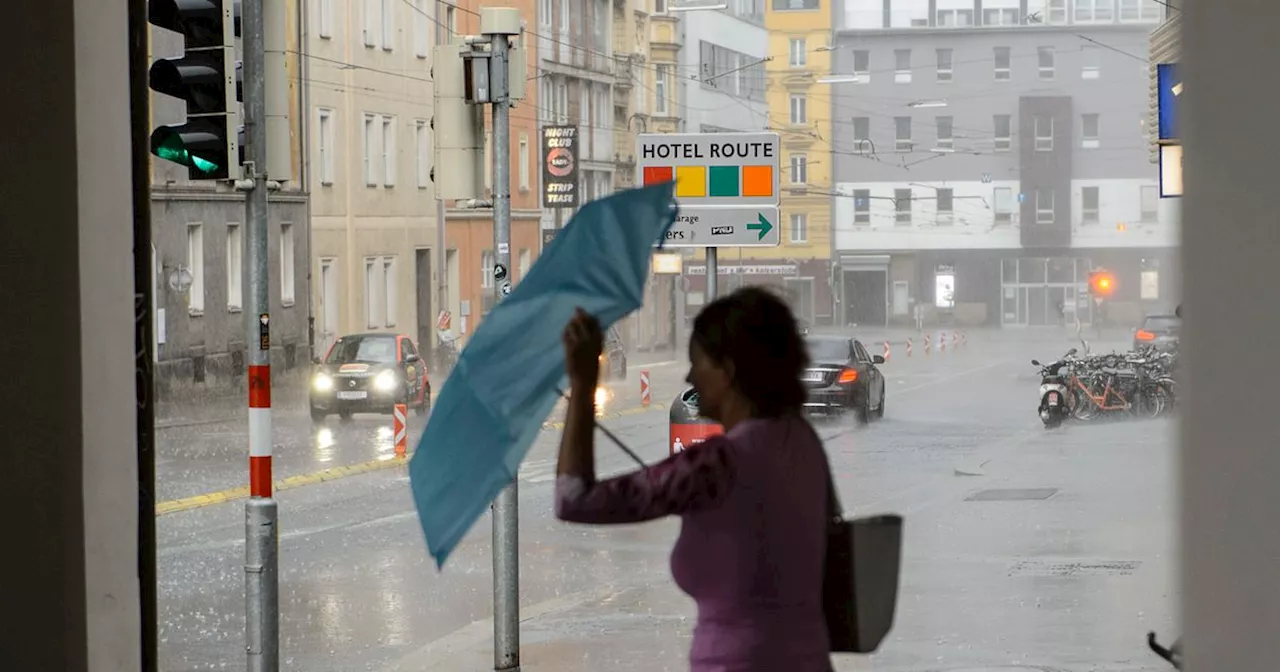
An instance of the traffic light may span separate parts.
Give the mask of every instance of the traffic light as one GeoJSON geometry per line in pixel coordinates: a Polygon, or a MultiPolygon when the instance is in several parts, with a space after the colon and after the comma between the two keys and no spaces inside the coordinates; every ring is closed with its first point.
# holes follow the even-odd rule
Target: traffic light
{"type": "Polygon", "coordinates": [[[468,44],[450,44],[434,47],[431,74],[434,85],[434,113],[429,123],[433,132],[434,158],[430,178],[435,185],[438,199],[474,199],[483,197],[485,156],[484,107],[467,101],[472,82],[471,65],[464,60],[463,53],[472,50],[468,44]]]}
{"type": "Polygon", "coordinates": [[[191,180],[214,180],[239,179],[241,172],[241,128],[239,122],[239,102],[242,98],[241,70],[235,58],[235,40],[240,31],[235,0],[148,0],[148,20],[155,26],[181,34],[185,40],[183,56],[156,60],[149,70],[150,88],[156,92],[184,100],[186,105],[187,122],[180,124],[159,126],[153,131],[150,141],[152,154],[187,167],[191,180]]]}
{"type": "Polygon", "coordinates": [[[1109,297],[1115,292],[1116,286],[1115,278],[1109,271],[1101,270],[1095,270],[1090,273],[1089,280],[1090,290],[1093,295],[1103,297],[1109,297]]]}

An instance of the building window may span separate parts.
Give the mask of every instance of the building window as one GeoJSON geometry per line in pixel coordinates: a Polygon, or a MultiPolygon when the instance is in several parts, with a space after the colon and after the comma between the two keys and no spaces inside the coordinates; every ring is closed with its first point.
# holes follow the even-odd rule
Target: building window
{"type": "Polygon", "coordinates": [[[854,151],[857,153],[870,153],[872,150],[870,135],[870,117],[855,117],[853,120],[853,135],[855,144],[854,151]]]}
{"type": "Polygon", "coordinates": [[[1100,76],[1100,52],[1098,47],[1092,46],[1084,46],[1081,48],[1082,70],[1081,75],[1082,79],[1098,79],[1100,76]]]}
{"type": "Polygon", "coordinates": [[[658,116],[669,116],[669,66],[665,64],[659,64],[655,66],[655,114],[658,116]]]}
{"type": "Polygon", "coordinates": [[[430,39],[428,31],[428,20],[425,7],[426,0],[414,0],[412,16],[414,29],[414,52],[416,57],[424,59],[427,55],[430,39]]]}
{"type": "Polygon", "coordinates": [[[953,81],[953,49],[936,49],[937,66],[936,77],[938,82],[949,82],[953,81]]]}
{"type": "Polygon", "coordinates": [[[382,49],[389,51],[393,50],[395,30],[395,4],[397,4],[397,0],[381,0],[382,5],[381,10],[381,40],[380,42],[382,49]]]}
{"type": "Polygon", "coordinates": [[[911,49],[895,49],[895,83],[910,83],[912,80],[911,65],[911,49]]]}
{"type": "Polygon", "coordinates": [[[1067,0],[1048,0],[1046,9],[1047,19],[1047,23],[1057,25],[1063,24],[1067,23],[1067,0]]]}
{"type": "Polygon", "coordinates": [[[790,67],[797,68],[805,67],[807,63],[807,55],[806,40],[803,38],[792,38],[789,42],[789,61],[790,67]]]}
{"type": "MultiPolygon", "coordinates": [[[[484,166],[483,170],[484,176],[484,188],[491,192],[493,184],[493,153],[494,147],[492,135],[492,130],[486,130],[484,134],[484,166]]],[[[582,123],[585,127],[585,118],[582,123]]],[[[585,106],[581,109],[585,110],[585,106]]]]}
{"type": "Polygon", "coordinates": [[[1009,26],[1018,25],[1018,9],[1014,8],[983,9],[983,23],[987,26],[1009,26]]]}
{"type": "Polygon", "coordinates": [[[772,0],[772,10],[779,11],[816,10],[820,8],[820,0],[772,0]]]}
{"type": "Polygon", "coordinates": [[[911,117],[895,117],[895,150],[899,152],[911,152],[913,148],[912,136],[911,117]]]}
{"type": "Polygon", "coordinates": [[[539,24],[544,27],[549,28],[553,25],[552,18],[553,20],[554,5],[552,0],[539,0],[539,24]]]}
{"type": "Polygon", "coordinates": [[[1082,148],[1091,149],[1100,147],[1100,115],[1096,113],[1082,114],[1082,148]]]}
{"type": "Polygon", "coordinates": [[[1006,187],[998,187],[994,189],[993,197],[994,205],[994,224],[1007,224],[1012,222],[1013,218],[1013,201],[1014,203],[1012,188],[1006,187]]]}
{"type": "Polygon", "coordinates": [[[385,116],[381,117],[382,133],[383,184],[387,187],[394,187],[396,176],[396,161],[397,155],[395,142],[396,138],[395,134],[394,117],[385,116]]]}
{"type": "Polygon", "coordinates": [[[383,323],[381,312],[383,305],[379,297],[381,265],[377,258],[365,258],[365,301],[366,323],[367,327],[373,329],[380,328],[383,323]]]}
{"type": "Polygon", "coordinates": [[[1039,47],[1037,51],[1038,53],[1038,72],[1040,80],[1052,80],[1055,76],[1055,52],[1053,47],[1039,47]]]}
{"type": "Polygon", "coordinates": [[[953,124],[953,118],[950,116],[940,116],[936,118],[936,147],[940,149],[951,149],[954,147],[953,124]]]}
{"type": "Polygon", "coordinates": [[[871,196],[870,190],[866,189],[858,189],[853,191],[854,209],[854,224],[869,224],[871,220],[870,204],[871,196]]]}
{"type": "Polygon", "coordinates": [[[938,27],[969,27],[973,25],[973,10],[969,9],[941,9],[936,11],[936,22],[938,27]]]}
{"type": "Polygon", "coordinates": [[[395,263],[395,257],[383,257],[382,262],[383,296],[384,308],[384,326],[389,328],[396,326],[397,304],[397,290],[395,263]]]}
{"type": "Polygon", "coordinates": [[[667,13],[667,0],[654,0],[654,13],[662,15],[667,13]]]}
{"type": "Polygon", "coordinates": [[[1054,130],[1053,117],[1046,115],[1036,115],[1034,118],[1034,147],[1035,151],[1052,151],[1054,146],[1054,130]]]}
{"type": "Polygon", "coordinates": [[[790,96],[790,123],[793,125],[802,125],[807,123],[807,97],[804,95],[798,95],[794,94],[790,96]]]}
{"type": "Polygon", "coordinates": [[[363,5],[362,37],[364,46],[369,47],[375,46],[379,26],[378,26],[376,14],[379,0],[364,0],[363,5]]]}
{"type": "Polygon", "coordinates": [[[494,285],[493,269],[496,264],[495,256],[491,249],[482,250],[481,262],[482,288],[487,289],[492,289],[494,285]]]}
{"type": "Polygon", "coordinates": [[[894,193],[895,213],[895,224],[910,224],[912,219],[912,193],[911,189],[895,189],[894,193]]]}
{"type": "Polygon", "coordinates": [[[317,32],[319,37],[327,39],[332,38],[333,18],[333,0],[319,0],[318,4],[317,19],[317,32]]]}
{"type": "Polygon", "coordinates": [[[334,143],[333,110],[320,108],[317,112],[317,148],[318,158],[317,165],[319,180],[322,186],[331,186],[334,181],[334,143]]]}
{"type": "Polygon", "coordinates": [[[803,243],[807,242],[807,214],[800,213],[790,215],[790,243],[803,243]]]}
{"type": "Polygon", "coordinates": [[[376,115],[364,114],[364,169],[366,185],[371,187],[377,185],[377,161],[375,153],[378,149],[377,138],[377,120],[376,115]]]}
{"type": "Polygon", "coordinates": [[[954,220],[954,212],[953,208],[954,194],[953,189],[949,188],[938,188],[936,198],[936,224],[947,225],[952,224],[954,220]]]}
{"type": "Polygon", "coordinates": [[[429,186],[430,172],[430,156],[431,149],[427,129],[427,122],[423,120],[415,120],[415,135],[414,139],[415,145],[415,171],[416,183],[419,188],[425,188],[429,186]]]}
{"type": "Polygon", "coordinates": [[[204,310],[204,267],[203,226],[199,223],[188,224],[187,231],[187,267],[191,276],[191,283],[188,289],[188,310],[191,315],[202,315],[204,310]]]}
{"type": "Polygon", "coordinates": [[[994,137],[994,150],[998,152],[1003,151],[1010,151],[1012,142],[1011,137],[1011,115],[1005,114],[993,115],[994,137]]]}
{"type": "Polygon", "coordinates": [[[1143,185],[1140,189],[1140,205],[1141,209],[1140,218],[1142,222],[1154,222],[1158,221],[1158,205],[1159,199],[1158,186],[1154,185],[1143,185]]]}
{"type": "Polygon", "coordinates": [[[445,20],[445,28],[448,35],[454,35],[457,33],[456,26],[456,7],[453,5],[446,5],[445,20]]]}
{"type": "Polygon", "coordinates": [[[807,157],[802,154],[793,154],[790,158],[790,177],[793,184],[803,185],[807,183],[807,157]]]}
{"type": "Polygon", "coordinates": [[[1075,21],[1079,23],[1110,22],[1114,19],[1113,10],[1114,0],[1075,0],[1075,21]]]}
{"type": "Polygon", "coordinates": [[[1100,220],[1100,211],[1099,186],[1086,186],[1082,188],[1082,223],[1087,224],[1097,224],[1100,220]]]}
{"type": "Polygon", "coordinates": [[[1011,78],[1011,56],[1009,47],[994,47],[993,51],[994,65],[994,77],[996,81],[1009,81],[1011,78]]]}
{"type": "Polygon", "coordinates": [[[293,223],[281,223],[280,253],[280,268],[281,298],[283,306],[291,306],[295,303],[296,295],[296,275],[295,271],[296,243],[293,223]]]}
{"type": "Polygon", "coordinates": [[[865,50],[855,50],[853,53],[853,75],[856,79],[858,83],[866,83],[870,81],[869,51],[865,50]]]}
{"type": "Polygon", "coordinates": [[[243,263],[244,245],[242,227],[236,223],[227,223],[226,255],[227,271],[227,309],[232,312],[237,312],[241,310],[243,305],[243,263]]]}
{"type": "Polygon", "coordinates": [[[1036,189],[1035,195],[1036,215],[1036,222],[1040,224],[1050,224],[1054,222],[1054,193],[1052,189],[1044,188],[1036,189]]]}
{"type": "Polygon", "coordinates": [[[528,134],[521,132],[519,140],[519,152],[518,156],[519,166],[519,190],[526,193],[530,188],[530,143],[528,134]]]}

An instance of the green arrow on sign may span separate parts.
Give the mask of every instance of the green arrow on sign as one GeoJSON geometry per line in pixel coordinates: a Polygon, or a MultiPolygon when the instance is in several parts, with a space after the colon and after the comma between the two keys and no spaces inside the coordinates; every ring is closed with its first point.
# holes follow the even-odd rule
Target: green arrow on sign
{"type": "Polygon", "coordinates": [[[762,213],[758,213],[758,223],[750,223],[745,226],[749,230],[754,230],[758,231],[758,240],[763,240],[768,233],[772,230],[773,226],[769,221],[762,213]]]}

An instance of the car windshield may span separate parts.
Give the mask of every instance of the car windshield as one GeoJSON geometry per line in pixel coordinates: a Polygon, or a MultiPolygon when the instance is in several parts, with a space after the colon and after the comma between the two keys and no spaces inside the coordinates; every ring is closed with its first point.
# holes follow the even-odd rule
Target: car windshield
{"type": "Polygon", "coordinates": [[[1163,332],[1177,332],[1180,328],[1180,319],[1175,316],[1150,316],[1146,318],[1143,328],[1150,331],[1163,332]]]}
{"type": "Polygon", "coordinates": [[[845,339],[827,338],[808,339],[807,343],[810,357],[813,361],[829,361],[842,362],[849,359],[850,347],[849,341],[845,339]]]}
{"type": "Polygon", "coordinates": [[[350,337],[342,339],[333,347],[326,360],[328,364],[366,363],[387,363],[394,362],[396,358],[395,340],[391,337],[350,337]]]}

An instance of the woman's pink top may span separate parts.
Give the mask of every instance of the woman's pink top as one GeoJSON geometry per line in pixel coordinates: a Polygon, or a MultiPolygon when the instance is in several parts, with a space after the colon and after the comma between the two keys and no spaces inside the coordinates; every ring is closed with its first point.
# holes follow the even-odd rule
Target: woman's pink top
{"type": "Polygon", "coordinates": [[[822,608],[823,565],[825,556],[828,468],[821,440],[802,417],[750,420],[736,426],[725,436],[716,437],[643,470],[593,483],[562,475],[557,482],[556,514],[561,520],[594,524],[634,523],[678,514],[683,526],[671,557],[672,572],[678,586],[696,601],[698,613],[690,658],[693,672],[829,672],[829,643],[822,608]]]}

